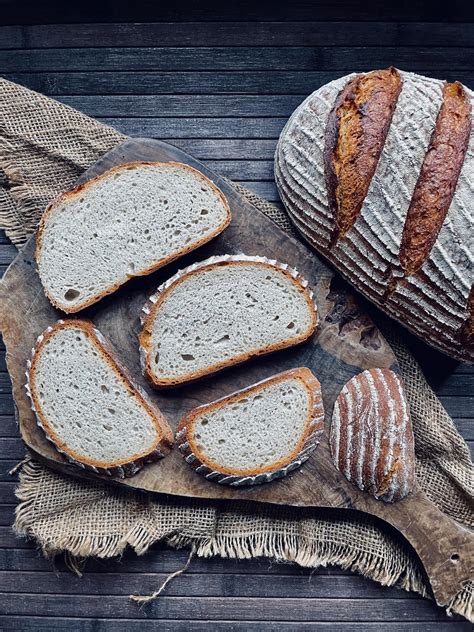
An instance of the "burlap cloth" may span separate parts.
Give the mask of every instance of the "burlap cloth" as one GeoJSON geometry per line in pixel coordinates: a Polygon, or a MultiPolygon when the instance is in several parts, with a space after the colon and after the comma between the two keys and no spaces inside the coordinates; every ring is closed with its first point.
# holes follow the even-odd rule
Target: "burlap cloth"
{"type": "MultiPolygon", "coordinates": [[[[240,558],[266,556],[311,567],[332,564],[351,569],[386,585],[394,585],[426,595],[430,593],[418,561],[401,539],[370,517],[335,511],[285,509],[240,503],[222,505],[183,501],[118,490],[101,483],[82,481],[60,475],[34,461],[29,461],[22,469],[17,494],[19,501],[14,528],[18,534],[34,538],[48,556],[64,551],[75,556],[117,556],[129,545],[140,555],[154,542],[163,539],[175,546],[194,546],[199,556],[217,555],[240,558]]],[[[57,194],[71,186],[80,175],[103,154],[125,139],[124,135],[50,99],[4,80],[0,81],[0,223],[13,243],[20,247],[33,232],[44,208],[57,194]]],[[[418,365],[399,336],[397,327],[381,318],[381,325],[397,356],[403,375],[410,404],[415,434],[418,480],[429,498],[442,510],[461,523],[472,527],[473,470],[468,448],[448,415],[428,385],[418,365]]],[[[236,185],[240,192],[285,230],[291,230],[287,217],[280,209],[236,185]]],[[[472,618],[474,585],[472,581],[450,602],[448,610],[472,618]]]]}

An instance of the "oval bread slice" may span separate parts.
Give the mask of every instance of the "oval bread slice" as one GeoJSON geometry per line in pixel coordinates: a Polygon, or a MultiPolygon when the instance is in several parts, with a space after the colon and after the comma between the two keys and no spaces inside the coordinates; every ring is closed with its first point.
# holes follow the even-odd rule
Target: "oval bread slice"
{"type": "Polygon", "coordinates": [[[62,195],[48,207],[42,217],[37,235],[36,256],[39,275],[47,296],[55,306],[68,313],[77,312],[113,292],[132,277],[148,274],[211,240],[229,225],[231,217],[228,203],[224,195],[210,180],[197,170],[180,163],[155,163],[135,162],[118,166],[62,195]]]}
{"type": "Polygon", "coordinates": [[[135,474],[146,462],[158,459],[168,452],[173,443],[173,434],[165,418],[140,389],[133,384],[125,368],[114,358],[112,350],[100,332],[89,321],[71,320],[58,322],[39,336],[28,366],[26,387],[38,422],[48,438],[72,463],[94,471],[123,477],[135,474]]]}
{"type": "Polygon", "coordinates": [[[261,257],[250,257],[243,255],[223,255],[195,264],[179,272],[160,287],[144,306],[143,327],[140,337],[142,366],[146,375],[157,386],[162,387],[179,385],[210,374],[254,357],[301,343],[314,333],[317,323],[317,311],[307,281],[287,265],[261,257]]]}
{"type": "Polygon", "coordinates": [[[221,399],[191,410],[179,424],[176,440],[183,457],[198,473],[215,482],[235,486],[265,483],[284,476],[297,468],[307,459],[318,444],[317,438],[323,431],[324,415],[320,384],[308,368],[297,368],[282,373],[221,399]]]}
{"type": "Polygon", "coordinates": [[[414,441],[409,409],[400,380],[396,374],[388,369],[377,368],[364,371],[347,382],[336,401],[332,421],[330,435],[330,445],[334,463],[347,479],[361,489],[386,502],[394,502],[403,498],[413,490],[415,477],[414,470],[415,457],[414,452],[414,441]]]}

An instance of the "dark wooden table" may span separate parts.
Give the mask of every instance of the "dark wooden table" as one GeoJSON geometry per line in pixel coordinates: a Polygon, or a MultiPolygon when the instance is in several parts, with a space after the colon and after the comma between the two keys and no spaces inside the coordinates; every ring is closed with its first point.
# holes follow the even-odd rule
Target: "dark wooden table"
{"type": "MultiPolygon", "coordinates": [[[[392,65],[450,80],[459,79],[474,88],[474,19],[472,3],[452,1],[428,9],[419,2],[370,4],[357,1],[208,3],[194,2],[187,6],[147,2],[139,17],[133,2],[64,3],[0,0],[0,73],[7,78],[54,97],[130,134],[164,139],[188,151],[220,173],[242,183],[273,202],[278,200],[273,178],[273,154],[277,138],[289,114],[310,92],[329,80],[353,70],[365,70],[392,65]]],[[[128,552],[120,561],[92,561],[82,580],[69,573],[61,560],[55,567],[35,550],[34,545],[15,538],[11,530],[15,506],[14,481],[6,473],[25,454],[13,417],[13,406],[2,346],[0,368],[0,630],[144,631],[149,630],[298,630],[378,631],[467,632],[472,626],[460,619],[451,619],[429,601],[334,568],[311,572],[294,566],[271,564],[267,559],[235,562],[221,559],[195,560],[188,572],[169,586],[164,597],[144,610],[129,602],[127,594],[152,592],[167,574],[182,566],[188,553],[156,547],[141,559],[128,552]]],[[[410,341],[432,384],[466,440],[474,445],[474,369],[448,360],[417,341],[410,341]]],[[[0,263],[2,273],[17,251],[2,234],[0,238],[0,263]]]]}

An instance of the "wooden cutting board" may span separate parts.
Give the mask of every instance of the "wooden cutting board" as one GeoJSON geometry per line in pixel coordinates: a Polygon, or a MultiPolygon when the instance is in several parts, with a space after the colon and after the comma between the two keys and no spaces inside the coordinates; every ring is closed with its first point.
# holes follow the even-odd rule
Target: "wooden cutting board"
{"type": "MultiPolygon", "coordinates": [[[[398,370],[392,350],[351,292],[322,260],[304,245],[281,230],[237,192],[231,185],[185,153],[165,143],[148,139],[128,140],[110,152],[82,176],[81,183],[116,165],[135,160],[184,162],[201,170],[221,188],[229,200],[233,218],[230,227],[215,240],[174,264],[147,277],[135,279],[120,290],[79,314],[92,320],[115,347],[118,355],[175,427],[183,413],[198,405],[223,396],[280,371],[299,366],[310,367],[321,382],[326,414],[326,431],[319,446],[305,465],[282,480],[246,489],[220,486],[196,474],[183,460],[176,449],[162,461],[147,466],[133,478],[122,480],[102,477],[126,487],[194,498],[215,499],[237,499],[303,507],[330,507],[364,511],[386,521],[404,535],[417,552],[428,574],[437,603],[444,606],[473,573],[474,541],[471,533],[443,514],[419,490],[395,505],[387,505],[356,489],[333,466],[328,448],[327,431],[334,402],[344,384],[361,370],[372,367],[387,367],[398,370]],[[227,371],[192,385],[169,391],[154,391],[141,376],[138,351],[139,311],[148,295],[179,268],[212,255],[240,252],[279,259],[298,269],[308,280],[315,293],[320,317],[320,326],[315,337],[300,347],[280,352],[227,371]]],[[[52,307],[45,296],[35,269],[33,237],[8,269],[0,286],[0,317],[22,438],[35,456],[57,470],[79,476],[94,476],[70,465],[47,440],[37,425],[24,389],[26,363],[37,336],[48,326],[64,315],[52,307]]]]}

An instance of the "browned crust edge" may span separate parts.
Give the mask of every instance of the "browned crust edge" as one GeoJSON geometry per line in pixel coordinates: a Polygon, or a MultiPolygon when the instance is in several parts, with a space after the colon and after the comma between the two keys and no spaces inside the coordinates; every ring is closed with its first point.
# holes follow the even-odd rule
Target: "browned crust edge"
{"type": "Polygon", "coordinates": [[[141,271],[135,272],[126,279],[113,284],[109,289],[98,294],[78,305],[71,307],[54,300],[42,282],[43,288],[46,296],[55,307],[69,314],[76,313],[97,302],[106,296],[113,293],[132,278],[139,276],[145,276],[152,273],[196,249],[212,240],[227,228],[231,221],[231,212],[228,200],[220,189],[206,176],[196,169],[186,164],[177,162],[157,162],[135,161],[112,168],[100,175],[93,178],[71,190],[62,194],[47,207],[42,216],[36,234],[35,259],[39,269],[39,264],[44,232],[48,218],[60,204],[82,194],[97,183],[97,181],[104,179],[118,172],[145,166],[160,167],[179,167],[191,172],[206,183],[220,198],[226,210],[226,220],[209,235],[183,248],[176,253],[160,260],[151,266],[141,271]]]}
{"type": "Polygon", "coordinates": [[[407,213],[401,239],[399,254],[400,265],[405,276],[413,275],[420,269],[429,256],[438,236],[451,204],[468,148],[472,124],[472,117],[470,100],[463,87],[459,82],[445,84],[443,88],[443,100],[413,194],[407,213]]]}
{"type": "MultiPolygon", "coordinates": [[[[401,74],[393,66],[383,70],[379,70],[357,75],[346,84],[339,94],[328,117],[325,133],[325,144],[323,152],[323,160],[327,195],[330,209],[334,216],[334,227],[330,246],[334,245],[339,239],[343,238],[354,224],[361,210],[382,152],[402,86],[401,74]],[[354,158],[363,165],[368,156],[372,161],[369,169],[365,168],[364,185],[353,213],[354,217],[349,227],[344,230],[339,226],[340,211],[337,193],[339,179],[334,166],[334,158],[339,142],[340,128],[339,109],[345,101],[355,102],[357,95],[357,91],[362,80],[378,73],[390,73],[398,79],[398,88],[387,93],[387,99],[385,116],[379,120],[372,111],[372,126],[376,122],[378,127],[371,135],[375,142],[375,148],[365,145],[364,119],[361,120],[362,135],[362,146],[354,158]]],[[[375,100],[373,95],[361,106],[356,106],[358,111],[363,117],[368,115],[369,107],[375,100]]]]}
{"type": "Polygon", "coordinates": [[[183,384],[195,381],[229,367],[241,364],[254,358],[303,343],[313,335],[317,327],[318,321],[318,312],[311,293],[303,284],[302,277],[295,278],[285,269],[276,265],[256,260],[252,261],[249,256],[245,261],[223,261],[207,264],[204,260],[203,265],[192,271],[183,270],[179,279],[172,283],[161,293],[157,302],[150,304],[150,310],[142,324],[142,329],[139,335],[139,340],[144,373],[154,386],[163,388],[179,386],[183,384]],[[206,369],[200,370],[180,378],[158,378],[154,373],[150,365],[151,339],[153,321],[159,308],[170,293],[180,284],[184,282],[192,275],[197,274],[215,267],[230,265],[248,265],[249,263],[274,270],[276,268],[284,274],[294,283],[298,286],[300,291],[304,296],[312,317],[311,326],[307,332],[281,343],[275,343],[264,349],[248,352],[229,360],[218,363],[206,369]]]}
{"type": "MultiPolygon", "coordinates": [[[[287,474],[283,469],[301,457],[303,462],[317,446],[316,437],[322,433],[324,428],[324,411],[320,383],[310,370],[305,367],[299,367],[277,374],[258,383],[250,386],[219,399],[191,410],[181,420],[177,428],[176,439],[179,448],[183,456],[195,470],[206,468],[211,475],[205,477],[220,483],[225,483],[228,477],[238,479],[229,481],[229,484],[257,484],[261,482],[268,482],[274,478],[278,478],[287,474]],[[309,411],[307,415],[305,430],[292,452],[267,467],[244,470],[225,468],[207,458],[200,453],[194,441],[192,431],[195,420],[201,415],[231,404],[249,395],[266,389],[270,385],[292,378],[301,381],[310,395],[309,411]],[[245,479],[260,477],[267,474],[266,480],[246,481],[245,479]]],[[[294,469],[303,463],[299,463],[294,469]]]]}
{"type": "Polygon", "coordinates": [[[155,460],[169,452],[174,442],[173,433],[166,419],[158,409],[149,402],[147,397],[134,383],[128,372],[115,357],[112,347],[97,329],[91,321],[75,319],[65,321],[59,321],[52,326],[47,328],[39,337],[32,351],[32,355],[27,372],[27,388],[38,423],[48,438],[56,447],[63,454],[74,463],[84,467],[110,474],[117,474],[122,477],[136,473],[149,460],[155,460]],[[107,463],[85,458],[69,448],[57,435],[50,425],[37,397],[35,381],[36,375],[36,365],[42,350],[49,340],[60,330],[68,328],[78,328],[85,332],[109,366],[121,380],[126,389],[136,397],[151,417],[157,432],[156,440],[150,449],[136,454],[125,460],[107,463]]]}

